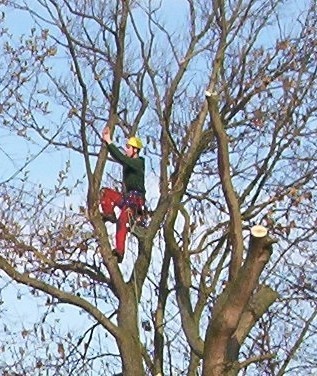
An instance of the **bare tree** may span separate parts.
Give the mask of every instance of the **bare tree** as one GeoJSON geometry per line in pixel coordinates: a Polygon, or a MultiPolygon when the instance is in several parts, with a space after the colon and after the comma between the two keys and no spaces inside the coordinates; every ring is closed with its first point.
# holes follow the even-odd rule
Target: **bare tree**
{"type": "MultiPolygon", "coordinates": [[[[305,374],[316,369],[316,356],[312,350],[316,335],[316,276],[315,272],[316,220],[316,33],[316,2],[303,1],[301,9],[296,9],[293,1],[286,1],[294,10],[285,11],[285,0],[206,1],[185,0],[181,2],[117,0],[104,2],[92,0],[36,0],[31,3],[16,0],[5,3],[3,23],[15,12],[31,22],[30,31],[18,39],[7,29],[2,30],[2,51],[1,116],[3,132],[9,131],[34,147],[24,162],[16,165],[16,172],[2,179],[0,235],[1,243],[0,267],[4,274],[46,300],[43,317],[55,317],[58,307],[74,307],[87,316],[81,333],[61,335],[56,326],[39,325],[43,333],[50,333],[56,344],[55,357],[39,356],[33,364],[48,374],[114,374],[120,372],[125,376],[146,375],[264,375],[305,374]],[[99,211],[99,192],[103,183],[117,185],[121,175],[109,159],[106,145],[101,142],[100,130],[108,124],[118,143],[137,132],[146,142],[148,204],[151,210],[151,219],[147,229],[138,228],[130,236],[126,260],[120,267],[111,253],[111,229],[105,226],[99,211]],[[32,180],[30,175],[35,158],[43,158],[49,151],[51,156],[71,155],[55,180],[46,186],[32,180]],[[85,170],[71,184],[69,178],[79,162],[85,170]]],[[[23,360],[15,365],[18,373],[25,364],[23,360]]],[[[5,158],[14,158],[3,148],[5,158]]],[[[26,331],[23,335],[28,338],[34,331],[26,331]]]]}

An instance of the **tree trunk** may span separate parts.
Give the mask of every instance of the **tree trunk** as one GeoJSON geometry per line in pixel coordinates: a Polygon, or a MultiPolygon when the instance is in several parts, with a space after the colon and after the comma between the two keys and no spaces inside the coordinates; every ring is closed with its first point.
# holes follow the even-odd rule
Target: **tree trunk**
{"type": "MultiPolygon", "coordinates": [[[[249,309],[253,296],[255,300],[256,294],[252,296],[253,292],[258,285],[259,278],[270,257],[272,245],[275,241],[268,236],[266,229],[261,226],[255,226],[251,230],[251,234],[250,243],[246,259],[239,271],[236,278],[228,283],[227,287],[219,297],[214,307],[213,316],[207,329],[204,353],[203,376],[234,376],[238,374],[239,370],[239,366],[237,362],[239,351],[241,345],[240,341],[245,338],[246,333],[238,338],[236,332],[249,309]]],[[[263,309],[257,313],[264,314],[263,309]]],[[[251,325],[247,330],[251,330],[251,325]]]]}
{"type": "Polygon", "coordinates": [[[133,376],[137,375],[144,376],[145,372],[143,365],[142,349],[140,344],[138,326],[139,328],[138,322],[137,301],[133,289],[127,287],[126,295],[120,302],[118,313],[118,325],[120,328],[121,334],[117,341],[122,361],[122,372],[124,376],[133,376]]]}

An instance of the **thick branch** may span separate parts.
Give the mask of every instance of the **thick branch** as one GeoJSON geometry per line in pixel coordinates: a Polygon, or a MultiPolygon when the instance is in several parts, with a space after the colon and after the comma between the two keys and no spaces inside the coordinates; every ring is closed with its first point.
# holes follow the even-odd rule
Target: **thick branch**
{"type": "Polygon", "coordinates": [[[181,317],[183,329],[189,344],[195,354],[201,358],[203,354],[203,342],[199,335],[199,322],[194,314],[190,297],[191,277],[190,261],[188,253],[180,250],[174,235],[174,226],[178,211],[176,207],[168,213],[168,214],[164,228],[164,233],[165,241],[168,251],[173,257],[176,288],[176,295],[181,317]]]}
{"type": "MultiPolygon", "coordinates": [[[[117,22],[117,29],[115,35],[114,33],[115,39],[116,52],[115,61],[113,65],[113,75],[111,87],[110,105],[108,118],[107,125],[112,131],[114,127],[117,120],[117,109],[120,95],[121,81],[123,77],[124,58],[125,50],[125,37],[129,8],[129,2],[122,1],[122,8],[121,17],[117,22]]],[[[96,165],[94,172],[95,187],[90,186],[89,188],[98,190],[101,182],[103,169],[105,164],[106,152],[105,147],[102,147],[96,165]]]]}
{"type": "Polygon", "coordinates": [[[251,234],[248,252],[246,259],[243,266],[239,271],[236,280],[230,282],[227,289],[224,292],[223,300],[220,305],[223,313],[230,312],[230,314],[224,322],[228,330],[236,329],[241,315],[250,299],[252,292],[256,287],[261,273],[269,259],[271,254],[271,248],[275,240],[271,239],[267,234],[267,230],[262,226],[254,226],[251,230],[251,234]]]}
{"type": "Polygon", "coordinates": [[[162,268],[161,278],[160,281],[158,294],[159,292],[157,307],[154,320],[155,325],[154,344],[154,374],[163,373],[164,357],[164,317],[167,299],[168,297],[168,280],[171,257],[165,252],[162,268]]]}
{"type": "Polygon", "coordinates": [[[259,278],[270,257],[272,249],[272,244],[276,241],[267,235],[267,230],[261,226],[255,226],[251,231],[249,247],[246,259],[243,265],[239,270],[235,279],[230,281],[223,293],[220,296],[214,307],[214,313],[207,330],[205,343],[204,356],[206,361],[204,367],[203,376],[216,375],[222,375],[227,364],[232,362],[230,359],[230,348],[232,345],[232,336],[237,329],[243,313],[246,309],[248,303],[255,288],[257,287],[259,278]]]}
{"type": "Polygon", "coordinates": [[[93,305],[84,299],[78,296],[61,290],[44,282],[34,278],[29,277],[29,275],[25,273],[20,273],[14,268],[0,255],[0,268],[11,278],[18,283],[24,284],[24,285],[32,287],[45,293],[57,299],[61,302],[73,305],[83,309],[93,317],[107,330],[116,338],[119,338],[123,335],[117,327],[108,319],[93,305]]]}
{"type": "Polygon", "coordinates": [[[214,131],[218,147],[218,168],[224,194],[228,208],[230,217],[230,230],[232,245],[233,245],[230,272],[230,279],[235,278],[242,263],[243,249],[242,224],[239,201],[231,180],[229,155],[228,138],[223,126],[218,106],[218,96],[215,94],[207,91],[206,94],[211,121],[211,125],[214,131]]]}
{"type": "Polygon", "coordinates": [[[199,335],[199,321],[193,311],[190,296],[190,276],[189,259],[185,260],[183,254],[179,254],[178,258],[174,258],[174,265],[176,285],[177,285],[176,290],[177,301],[180,309],[180,313],[182,321],[182,326],[189,344],[192,350],[199,358],[203,358],[204,345],[202,340],[199,335]]]}
{"type": "Polygon", "coordinates": [[[228,360],[233,361],[231,362],[237,361],[240,348],[248,334],[256,323],[276,300],[279,294],[268,286],[262,285],[259,289],[251,298],[245,310],[242,314],[237,328],[232,337],[228,352],[228,360]]]}

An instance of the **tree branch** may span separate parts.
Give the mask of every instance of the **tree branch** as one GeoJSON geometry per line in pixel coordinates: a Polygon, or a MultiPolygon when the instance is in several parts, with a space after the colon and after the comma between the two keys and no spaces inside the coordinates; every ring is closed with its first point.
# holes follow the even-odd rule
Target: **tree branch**
{"type": "Polygon", "coordinates": [[[231,180],[229,155],[228,138],[221,119],[218,106],[218,97],[215,93],[211,93],[207,91],[206,96],[212,126],[217,141],[218,149],[218,162],[219,174],[221,181],[224,194],[228,208],[230,217],[230,236],[232,243],[232,252],[230,268],[230,274],[229,279],[231,280],[235,278],[242,263],[243,248],[242,224],[239,201],[231,180]]]}
{"type": "Polygon", "coordinates": [[[253,292],[257,285],[262,271],[269,259],[272,251],[272,245],[277,240],[270,238],[267,234],[267,230],[262,226],[255,226],[251,228],[250,241],[246,259],[243,265],[239,270],[235,279],[230,281],[223,292],[219,297],[214,307],[212,318],[207,329],[204,352],[205,364],[204,375],[208,375],[216,367],[220,372],[228,363],[232,363],[232,355],[228,350],[232,344],[232,337],[238,326],[242,315],[245,310],[253,292]]]}
{"type": "Polygon", "coordinates": [[[73,295],[70,293],[61,290],[44,282],[34,278],[30,277],[25,273],[20,273],[14,268],[0,255],[0,268],[10,277],[17,282],[34,288],[52,296],[61,302],[73,305],[83,309],[88,313],[117,339],[124,335],[120,331],[118,327],[116,326],[108,319],[93,305],[84,299],[78,296],[73,295]]]}

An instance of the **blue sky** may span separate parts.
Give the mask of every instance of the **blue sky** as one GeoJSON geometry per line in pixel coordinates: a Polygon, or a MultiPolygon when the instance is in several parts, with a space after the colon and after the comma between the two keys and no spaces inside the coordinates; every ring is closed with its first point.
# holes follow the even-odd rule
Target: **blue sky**
{"type": "MultiPolygon", "coordinates": [[[[31,179],[35,183],[41,183],[45,186],[49,187],[54,181],[60,170],[63,170],[67,161],[70,160],[71,164],[70,181],[76,181],[78,177],[82,177],[84,170],[84,166],[83,161],[72,153],[62,152],[64,153],[49,152],[35,158],[28,167],[31,179]]],[[[24,140],[16,137],[10,133],[0,129],[0,152],[2,160],[4,160],[3,167],[0,174],[0,181],[4,181],[17,171],[25,162],[27,156],[36,155],[43,145],[40,146],[32,145],[24,140]]],[[[11,10],[6,13],[6,22],[11,32],[13,32],[17,38],[22,34],[27,34],[33,25],[32,20],[23,12],[16,10],[11,10]]],[[[187,5],[187,0],[164,0],[162,13],[171,29],[178,29],[177,21],[181,25],[184,21],[181,16],[182,11],[187,5]]],[[[289,20],[291,24],[294,16],[306,1],[292,0],[285,9],[285,25],[280,28],[289,28],[289,20]]],[[[58,123],[60,121],[58,108],[52,107],[53,117],[55,111],[56,115],[54,122],[58,123]]],[[[272,41],[276,40],[273,32],[272,34],[272,41]]],[[[267,41],[270,39],[270,35],[266,35],[267,41]]]]}

